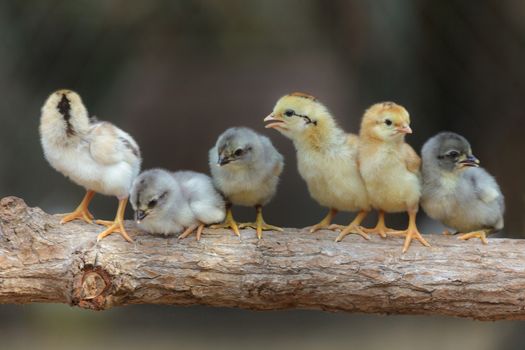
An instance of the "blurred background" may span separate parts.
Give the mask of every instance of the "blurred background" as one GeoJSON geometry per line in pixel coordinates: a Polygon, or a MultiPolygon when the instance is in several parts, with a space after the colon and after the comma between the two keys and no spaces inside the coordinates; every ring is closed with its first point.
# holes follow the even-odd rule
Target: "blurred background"
{"type": "MultiPolygon", "coordinates": [[[[443,129],[458,132],[469,139],[476,155],[499,182],[506,197],[506,229],[498,236],[525,238],[524,132],[525,60],[525,2],[518,0],[461,1],[398,0],[350,1],[296,0],[64,1],[0,1],[0,160],[0,196],[15,195],[51,213],[67,212],[78,204],[84,191],[53,170],[43,158],[38,135],[39,111],[48,94],[59,88],[72,88],[81,94],[91,114],[114,123],[130,133],[141,146],[144,168],[160,167],[208,172],[207,152],[224,128],[243,124],[269,136],[287,161],[278,194],[265,211],[265,217],[275,225],[301,227],[317,222],[326,212],[311,199],[296,169],[295,151],[291,142],[273,130],[265,130],[262,121],[279,97],[294,90],[313,94],[326,104],[346,130],[357,132],[361,114],[372,103],[390,99],[407,107],[411,114],[414,133],[407,140],[418,151],[426,139],[443,129]]],[[[192,348],[212,347],[234,349],[276,346],[304,349],[357,346],[365,350],[387,346],[392,349],[411,348],[513,349],[525,343],[521,322],[486,323],[446,318],[429,317],[344,315],[309,311],[293,311],[260,313],[228,309],[134,306],[98,313],[54,305],[31,305],[23,306],[0,306],[0,333],[2,348],[81,349],[96,346],[128,349],[185,347],[192,348]]],[[[113,198],[97,196],[92,206],[95,216],[112,218],[118,202],[113,198]]],[[[420,214],[422,232],[440,232],[441,226],[420,214]]],[[[234,211],[242,221],[253,216],[253,210],[248,208],[234,211]]],[[[406,223],[405,216],[390,216],[387,220],[399,228],[406,223]]],[[[337,220],[344,224],[351,216],[341,213],[337,220]]]]}

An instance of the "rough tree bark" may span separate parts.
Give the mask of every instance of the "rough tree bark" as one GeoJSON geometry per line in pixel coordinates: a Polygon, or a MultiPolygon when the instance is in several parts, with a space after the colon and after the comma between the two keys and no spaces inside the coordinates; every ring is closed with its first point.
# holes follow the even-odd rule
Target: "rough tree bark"
{"type": "Polygon", "coordinates": [[[479,241],[465,242],[439,235],[429,236],[433,248],[425,248],[415,242],[406,254],[400,254],[402,242],[399,238],[382,239],[375,235],[369,242],[359,237],[348,237],[341,243],[334,243],[335,234],[330,232],[311,234],[295,229],[286,229],[284,233],[266,232],[262,240],[257,240],[252,230],[243,230],[241,239],[224,230],[206,230],[200,242],[191,237],[184,240],[152,236],[133,229],[133,223],[128,224],[134,243],[127,243],[117,234],[97,243],[95,238],[101,227],[78,222],[60,225],[58,216],[49,215],[38,208],[29,208],[20,198],[8,197],[0,200],[0,303],[26,303],[37,302],[64,303],[90,309],[101,310],[115,306],[134,304],[207,305],[262,310],[296,308],[386,314],[434,314],[473,318],[481,320],[525,319],[525,240],[491,239],[488,246],[481,245],[479,241]]]}

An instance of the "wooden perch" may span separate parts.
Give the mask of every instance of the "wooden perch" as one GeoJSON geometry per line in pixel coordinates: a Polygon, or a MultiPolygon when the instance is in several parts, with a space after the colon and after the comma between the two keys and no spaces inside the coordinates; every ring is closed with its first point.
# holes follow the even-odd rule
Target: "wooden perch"
{"type": "Polygon", "coordinates": [[[358,236],[348,237],[341,243],[333,242],[337,234],[330,232],[310,233],[295,229],[286,229],[284,233],[266,231],[262,240],[256,240],[254,230],[243,230],[241,239],[224,230],[205,230],[200,243],[193,236],[183,240],[153,236],[137,231],[132,222],[127,223],[135,243],[127,243],[117,234],[96,243],[96,236],[103,227],[77,222],[60,225],[58,216],[49,215],[38,208],[28,208],[23,200],[11,196],[0,200],[0,303],[28,303],[35,302],[66,303],[84,308],[100,310],[121,305],[137,304],[204,305],[263,310],[296,308],[386,314],[428,314],[467,317],[482,320],[525,319],[525,240],[492,239],[487,247],[478,241],[464,242],[452,237],[433,235],[428,237],[433,248],[424,248],[415,241],[406,255],[401,254],[402,239],[398,238],[382,239],[375,234],[369,242],[358,236]]]}

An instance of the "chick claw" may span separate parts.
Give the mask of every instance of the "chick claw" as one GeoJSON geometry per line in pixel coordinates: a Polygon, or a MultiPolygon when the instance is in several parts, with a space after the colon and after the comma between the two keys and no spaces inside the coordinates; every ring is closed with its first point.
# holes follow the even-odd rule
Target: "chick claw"
{"type": "Polygon", "coordinates": [[[236,235],[240,237],[240,233],[239,228],[236,221],[234,219],[230,208],[227,209],[226,217],[223,223],[219,224],[211,225],[210,228],[215,229],[232,229],[232,230],[236,235]]]}
{"type": "Polygon", "coordinates": [[[405,241],[403,247],[402,253],[405,253],[408,249],[411,243],[411,242],[414,238],[418,240],[420,243],[427,247],[428,247],[432,246],[425,240],[417,229],[418,228],[410,228],[405,231],[404,231],[406,235],[405,241]]]}
{"type": "Polygon", "coordinates": [[[127,203],[127,197],[126,199],[120,200],[116,216],[114,221],[98,220],[94,222],[101,225],[107,226],[108,228],[97,236],[97,242],[101,240],[107,236],[115,232],[120,233],[124,239],[125,239],[129,242],[134,242],[129,236],[126,231],[124,227],[124,214],[127,203]]]}
{"type": "Polygon", "coordinates": [[[336,230],[338,225],[331,225],[332,220],[337,213],[336,209],[331,208],[327,215],[322,219],[319,223],[309,227],[306,227],[308,228],[310,233],[313,233],[319,230],[324,229],[332,230],[336,230]]]}
{"type": "Polygon", "coordinates": [[[179,239],[183,239],[185,238],[195,231],[195,229],[197,229],[196,236],[196,240],[199,241],[200,241],[201,235],[205,225],[201,223],[200,225],[193,225],[187,228],[178,238],[179,239]]]}
{"type": "MultiPolygon", "coordinates": [[[[341,231],[339,235],[335,240],[335,242],[339,242],[346,236],[350,234],[358,234],[364,238],[364,239],[368,240],[371,238],[367,235],[368,234],[364,232],[362,227],[358,225],[353,225],[351,224],[347,226],[341,226],[342,230],[341,231]]],[[[333,226],[339,226],[341,225],[330,225],[333,226]]]]}
{"type": "Polygon", "coordinates": [[[468,240],[472,238],[479,238],[484,245],[488,244],[488,241],[486,237],[486,232],[482,230],[480,231],[476,231],[468,233],[462,234],[462,235],[458,237],[458,239],[463,240],[468,240]]]}
{"type": "Polygon", "coordinates": [[[60,220],[60,224],[63,224],[74,220],[79,219],[83,220],[88,223],[92,225],[94,217],[87,208],[77,208],[74,212],[67,214],[60,220]]]}
{"type": "Polygon", "coordinates": [[[375,227],[373,228],[364,228],[361,230],[365,233],[370,234],[379,234],[382,238],[386,238],[388,233],[389,234],[404,234],[404,231],[401,231],[389,228],[385,225],[384,212],[380,211],[378,221],[375,227]]]}
{"type": "Polygon", "coordinates": [[[265,223],[264,220],[259,221],[258,219],[256,222],[250,223],[242,223],[238,225],[242,229],[249,227],[255,229],[257,234],[258,239],[262,239],[262,231],[269,230],[277,231],[282,232],[283,230],[282,228],[265,223]]]}
{"type": "Polygon", "coordinates": [[[76,209],[71,213],[67,214],[61,219],[60,224],[63,224],[74,220],[79,219],[83,220],[88,223],[91,224],[94,217],[89,211],[88,208],[89,204],[94,196],[95,192],[91,191],[87,191],[82,201],[76,209]]]}
{"type": "Polygon", "coordinates": [[[133,241],[127,233],[125,229],[124,228],[123,222],[119,220],[112,221],[100,220],[96,220],[95,223],[101,225],[107,226],[108,228],[97,236],[97,242],[112,234],[113,233],[120,233],[122,237],[128,241],[129,242],[133,242],[133,241]]]}

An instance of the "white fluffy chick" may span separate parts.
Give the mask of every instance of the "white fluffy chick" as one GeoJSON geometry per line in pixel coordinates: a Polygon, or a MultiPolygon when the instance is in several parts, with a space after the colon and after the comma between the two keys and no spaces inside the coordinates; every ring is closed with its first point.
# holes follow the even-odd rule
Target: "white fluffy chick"
{"type": "Polygon", "coordinates": [[[135,211],[135,219],[140,228],[148,232],[167,235],[182,233],[179,237],[181,239],[186,237],[196,230],[197,240],[200,240],[201,234],[205,225],[221,222],[225,217],[225,204],[222,197],[213,186],[211,178],[204,174],[191,171],[180,171],[172,173],[162,169],[153,169],[142,172],[135,180],[131,191],[130,198],[132,206],[135,211]]]}
{"type": "Polygon", "coordinates": [[[297,152],[298,169],[302,178],[306,181],[310,195],[321,205],[330,208],[328,215],[319,223],[311,227],[310,232],[325,228],[342,230],[336,241],[340,241],[346,234],[355,233],[368,238],[359,225],[370,210],[370,206],[366,189],[358,168],[358,149],[359,139],[357,135],[345,133],[338,125],[336,121],[324,105],[313,96],[302,93],[293,93],[284,96],[278,100],[271,114],[263,120],[271,123],[266,125],[267,128],[273,128],[292,140],[297,152]],[[333,217],[338,211],[359,211],[358,215],[348,226],[330,225],[333,217]]]}
{"type": "Polygon", "coordinates": [[[256,230],[258,239],[262,238],[262,230],[273,230],[282,231],[282,229],[264,222],[262,214],[262,207],[268,203],[275,195],[280,175],[283,169],[283,157],[275,148],[267,137],[259,134],[248,128],[242,127],[234,127],[228,129],[220,135],[215,145],[209,152],[209,163],[214,183],[216,187],[225,197],[227,201],[227,210],[225,222],[221,225],[213,226],[217,228],[230,228],[240,237],[239,228],[251,227],[256,230]],[[256,221],[252,223],[237,224],[232,215],[231,210],[231,204],[245,206],[254,206],[257,212],[256,221]]]}
{"type": "Polygon", "coordinates": [[[422,148],[422,164],[423,186],[421,205],[427,215],[462,233],[460,239],[480,238],[484,245],[488,243],[486,235],[503,228],[504,198],[496,181],[489,173],[479,166],[479,161],[473,154],[469,143],[463,136],[450,132],[442,132],[428,140],[422,148]]]}
{"type": "Polygon", "coordinates": [[[88,209],[88,205],[96,192],[106,195],[117,196],[119,204],[115,221],[95,221],[109,227],[98,236],[97,241],[114,232],[119,232],[127,241],[132,241],[124,227],[124,215],[130,188],[133,181],[140,171],[141,159],[139,147],[130,135],[111,124],[107,122],[95,122],[90,120],[87,110],[78,94],[70,90],[58,90],[50,95],[41,109],[40,130],[41,141],[45,157],[51,166],[77,184],[84,187],[87,192],[84,198],[75,211],[65,216],[61,221],[62,224],[79,218],[91,224],[93,216],[88,209]]]}

